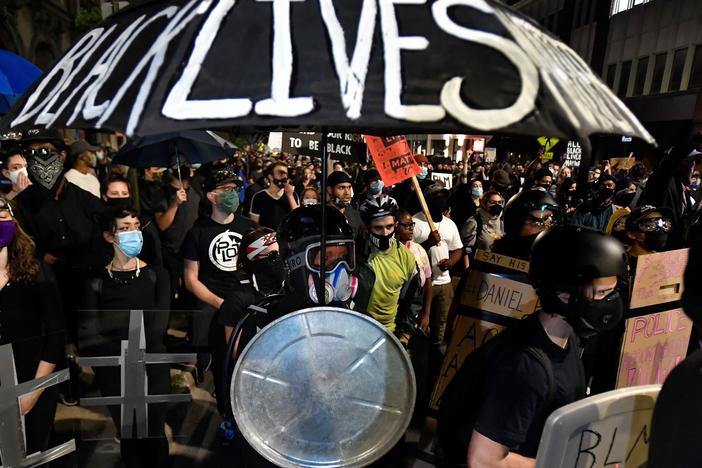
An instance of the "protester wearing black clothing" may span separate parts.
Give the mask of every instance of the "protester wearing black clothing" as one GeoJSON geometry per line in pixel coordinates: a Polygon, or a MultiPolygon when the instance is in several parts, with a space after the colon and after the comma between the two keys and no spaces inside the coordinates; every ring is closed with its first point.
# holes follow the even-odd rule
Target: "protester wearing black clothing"
{"type": "MultiPolygon", "coordinates": [[[[168,273],[161,267],[149,265],[138,258],[143,242],[137,213],[130,209],[114,208],[106,218],[103,227],[105,240],[113,246],[114,255],[112,259],[99,274],[89,279],[85,284],[83,308],[86,312],[83,331],[80,342],[83,355],[112,356],[121,355],[121,341],[127,339],[129,331],[129,310],[144,310],[144,321],[147,353],[165,353],[164,337],[168,323],[167,311],[170,305],[170,295],[168,273]]],[[[162,404],[149,404],[149,437],[145,439],[132,438],[125,434],[121,434],[120,449],[126,467],[163,468],[169,466],[168,443],[164,430],[165,417],[162,404]]],[[[94,371],[102,396],[113,396],[122,394],[121,370],[117,367],[94,367],[94,371]]],[[[148,365],[147,370],[149,394],[170,394],[170,375],[168,365],[148,365]]],[[[119,433],[121,427],[120,406],[109,406],[110,413],[119,433]]]]}
{"type": "MultiPolygon", "coordinates": [[[[204,354],[213,344],[210,338],[210,329],[213,324],[213,318],[228,296],[234,294],[240,285],[236,272],[239,253],[239,244],[244,233],[257,226],[253,221],[236,213],[239,206],[239,194],[244,185],[237,175],[227,169],[220,169],[211,174],[205,184],[205,194],[212,207],[212,216],[200,218],[189,232],[183,245],[182,254],[184,261],[184,278],[186,288],[196,297],[198,313],[193,317],[193,324],[191,342],[201,350],[199,371],[207,370],[209,357],[204,354]]],[[[215,365],[212,369],[217,379],[219,369],[215,365]]],[[[224,341],[220,334],[218,342],[224,341]]]]}
{"type": "Polygon", "coordinates": [[[181,248],[187,234],[199,215],[200,196],[189,186],[190,168],[183,167],[180,173],[180,181],[176,175],[176,171],[171,169],[168,176],[169,182],[162,190],[154,201],[154,218],[161,233],[164,265],[169,273],[171,281],[171,294],[177,294],[182,299],[184,291],[180,290],[183,267],[183,263],[180,253],[181,248]]]}
{"type": "MultiPolygon", "coordinates": [[[[65,339],[65,326],[57,289],[49,269],[34,258],[34,243],[13,218],[11,209],[5,199],[0,198],[0,331],[0,345],[11,344],[15,361],[17,381],[21,383],[49,375],[62,365],[65,339]]],[[[28,454],[48,449],[58,398],[58,386],[53,386],[43,390],[36,391],[21,398],[20,403],[21,414],[25,417],[26,447],[28,454]]],[[[13,383],[2,383],[9,386],[13,383]]]]}
{"type": "Polygon", "coordinates": [[[534,243],[529,272],[530,281],[537,291],[542,307],[530,321],[515,326],[533,327],[530,333],[524,333],[499,355],[496,363],[488,368],[485,386],[481,394],[484,398],[477,416],[467,452],[467,466],[496,466],[503,463],[510,466],[532,466],[545,421],[553,410],[585,396],[586,383],[583,365],[579,359],[579,341],[612,329],[622,320],[624,304],[617,290],[617,275],[626,275],[627,268],[623,246],[611,237],[594,230],[573,226],[557,226],[541,234],[534,243]],[[561,252],[571,248],[572,254],[553,263],[553,252],[561,252]],[[531,350],[541,353],[546,359],[542,363],[531,350]],[[553,388],[548,384],[550,372],[553,376],[553,388]]]}
{"type": "Polygon", "coordinates": [[[251,219],[263,226],[273,229],[277,229],[278,225],[286,215],[299,206],[299,199],[288,177],[288,168],[286,163],[278,161],[267,168],[265,172],[267,178],[270,185],[265,189],[254,194],[251,200],[250,212],[249,213],[251,219]]]}

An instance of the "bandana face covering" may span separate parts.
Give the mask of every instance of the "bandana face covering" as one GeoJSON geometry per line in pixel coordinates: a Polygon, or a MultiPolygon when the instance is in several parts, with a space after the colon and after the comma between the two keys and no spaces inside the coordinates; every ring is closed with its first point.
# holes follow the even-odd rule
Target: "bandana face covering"
{"type": "Polygon", "coordinates": [[[28,165],[28,170],[34,181],[50,191],[56,184],[60,178],[63,171],[63,164],[58,153],[51,153],[46,159],[39,156],[33,156],[29,158],[28,165]]]}

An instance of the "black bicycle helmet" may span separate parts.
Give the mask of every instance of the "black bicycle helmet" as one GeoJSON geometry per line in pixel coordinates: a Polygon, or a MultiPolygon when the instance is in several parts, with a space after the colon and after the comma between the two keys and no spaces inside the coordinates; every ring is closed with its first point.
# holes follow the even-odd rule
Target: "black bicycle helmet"
{"type": "Polygon", "coordinates": [[[626,276],[628,271],[626,254],[623,245],[613,237],[593,229],[579,226],[567,225],[569,226],[555,226],[539,235],[533,245],[529,270],[529,280],[535,288],[545,287],[550,289],[567,288],[586,284],[597,278],[617,276],[626,276]]]}
{"type": "Polygon", "coordinates": [[[560,219],[561,211],[557,202],[550,194],[543,190],[527,190],[514,195],[507,203],[504,210],[503,217],[505,234],[510,235],[517,235],[519,231],[522,227],[529,213],[534,210],[550,210],[558,220],[560,219]]]}

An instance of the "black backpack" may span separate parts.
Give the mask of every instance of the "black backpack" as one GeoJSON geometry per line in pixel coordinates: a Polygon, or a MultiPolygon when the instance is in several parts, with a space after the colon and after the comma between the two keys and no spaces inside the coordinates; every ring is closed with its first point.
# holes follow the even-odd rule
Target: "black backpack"
{"type": "Polygon", "coordinates": [[[468,448],[475,423],[483,403],[485,382],[489,370],[502,354],[521,349],[534,358],[544,369],[548,377],[549,391],[547,397],[547,407],[551,406],[556,387],[552,364],[542,349],[523,345],[528,327],[528,321],[536,320],[536,316],[530,316],[503,331],[468,356],[443,393],[439,406],[437,425],[438,437],[444,463],[440,466],[451,467],[466,464],[468,448]]]}

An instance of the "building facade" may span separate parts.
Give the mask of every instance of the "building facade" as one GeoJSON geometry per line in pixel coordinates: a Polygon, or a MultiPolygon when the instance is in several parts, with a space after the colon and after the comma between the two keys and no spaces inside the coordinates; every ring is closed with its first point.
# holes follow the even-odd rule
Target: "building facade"
{"type": "Polygon", "coordinates": [[[0,5],[0,48],[13,52],[29,60],[42,69],[46,69],[69,47],[73,38],[80,32],[75,29],[75,20],[80,8],[86,9],[101,5],[99,0],[1,0],[0,5]]]}
{"type": "Polygon", "coordinates": [[[662,146],[678,143],[693,132],[702,131],[702,102],[699,97],[702,84],[702,0],[514,0],[509,2],[516,9],[536,20],[575,50],[625,103],[637,116],[662,146]]]}

